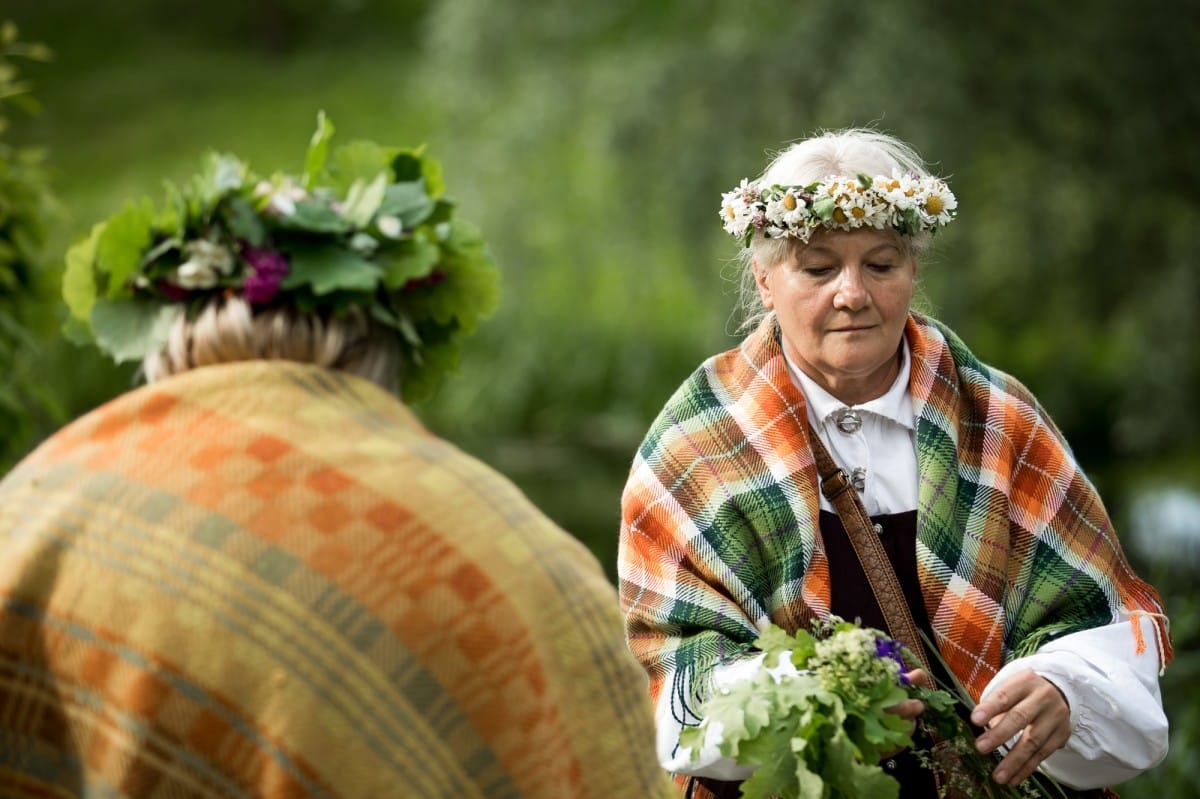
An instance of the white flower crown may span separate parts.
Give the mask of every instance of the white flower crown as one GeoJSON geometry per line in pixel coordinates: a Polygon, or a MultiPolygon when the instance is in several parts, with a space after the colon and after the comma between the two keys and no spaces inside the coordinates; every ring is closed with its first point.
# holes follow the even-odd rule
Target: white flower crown
{"type": "Polygon", "coordinates": [[[748,246],[756,231],[768,238],[795,238],[806,243],[817,228],[848,230],[861,227],[880,229],[893,228],[904,236],[926,231],[932,233],[954,219],[958,202],[947,185],[937,177],[909,174],[890,176],[860,174],[854,177],[835,175],[805,186],[764,185],[743,179],[740,185],[722,196],[721,216],[725,231],[748,246]]]}

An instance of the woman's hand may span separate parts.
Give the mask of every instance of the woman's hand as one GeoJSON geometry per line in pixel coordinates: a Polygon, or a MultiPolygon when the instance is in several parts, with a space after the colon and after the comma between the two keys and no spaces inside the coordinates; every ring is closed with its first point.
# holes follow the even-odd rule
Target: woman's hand
{"type": "MultiPolygon", "coordinates": [[[[923,702],[917,699],[906,699],[888,708],[887,711],[910,721],[909,735],[910,739],[916,728],[916,718],[924,712],[925,706],[923,702]]],[[[920,684],[928,682],[927,673],[920,669],[905,673],[905,677],[911,684],[920,684]]],[[[891,752],[885,753],[883,757],[890,757],[903,749],[898,749],[891,752]]]]}
{"type": "Polygon", "coordinates": [[[1031,775],[1045,758],[1065,745],[1070,736],[1070,709],[1063,695],[1053,683],[1029,669],[1016,674],[976,706],[971,715],[971,722],[987,730],[976,739],[977,749],[984,753],[993,751],[1020,733],[1020,738],[1003,758],[993,773],[993,778],[1000,784],[1019,784],[1031,775]]]}

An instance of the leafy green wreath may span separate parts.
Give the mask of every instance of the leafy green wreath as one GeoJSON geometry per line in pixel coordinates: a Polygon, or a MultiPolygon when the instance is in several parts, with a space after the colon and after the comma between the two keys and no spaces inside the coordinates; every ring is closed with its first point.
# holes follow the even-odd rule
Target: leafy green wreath
{"type": "Polygon", "coordinates": [[[160,210],[146,197],[101,222],[67,251],[62,290],[71,315],[64,329],[74,342],[95,344],[117,362],[138,361],[163,345],[179,312],[193,313],[214,295],[241,296],[255,309],[287,303],[304,311],[341,315],[356,307],[365,308],[374,319],[396,331],[402,352],[401,387],[404,398],[415,401],[430,395],[444,374],[458,367],[459,340],[495,309],[499,298],[499,270],[475,227],[454,216],[455,204],[445,197],[441,166],[418,149],[387,147],[361,139],[330,150],[334,128],[322,111],[310,142],[302,175],[255,176],[244,162],[231,155],[209,153],[201,172],[182,186],[166,183],[166,202],[160,210]]]}

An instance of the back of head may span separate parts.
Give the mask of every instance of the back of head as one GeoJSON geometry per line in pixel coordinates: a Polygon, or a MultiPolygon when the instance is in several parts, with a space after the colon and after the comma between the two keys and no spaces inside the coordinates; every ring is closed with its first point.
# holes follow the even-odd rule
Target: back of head
{"type": "Polygon", "coordinates": [[[141,361],[147,379],[153,381],[191,369],[234,361],[283,359],[348,371],[416,400],[430,394],[444,372],[456,365],[459,340],[496,307],[499,271],[475,229],[457,217],[455,204],[443,196],[442,168],[419,149],[389,147],[363,140],[332,148],[333,127],[321,113],[300,174],[257,175],[233,155],[210,154],[202,171],[185,184],[168,186],[166,202],[157,209],[150,200],[133,203],[100,224],[69,250],[62,289],[72,314],[68,332],[87,337],[117,361],[141,361]]]}
{"type": "Polygon", "coordinates": [[[193,317],[181,312],[173,322],[167,339],[161,347],[145,356],[141,365],[148,383],[200,367],[248,360],[285,360],[311,364],[346,372],[371,381],[390,391],[398,391],[402,355],[391,330],[370,318],[361,308],[351,308],[341,315],[302,311],[291,304],[256,310],[245,298],[218,296],[206,301],[193,317]]]}

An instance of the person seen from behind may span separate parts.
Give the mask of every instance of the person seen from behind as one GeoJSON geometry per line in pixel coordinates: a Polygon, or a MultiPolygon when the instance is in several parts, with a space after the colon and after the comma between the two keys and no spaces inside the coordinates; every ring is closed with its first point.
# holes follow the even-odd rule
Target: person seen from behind
{"type": "Polygon", "coordinates": [[[258,177],[238,158],[213,155],[191,183],[172,188],[163,207],[131,203],[71,249],[63,285],[73,331],[119,361],[141,361],[146,383],[84,415],[45,441],[0,483],[0,793],[7,796],[434,798],[661,797],[667,780],[652,753],[652,719],[641,700],[646,679],[624,645],[615,590],[590,552],[541,514],[508,480],[426,429],[406,403],[427,396],[456,359],[458,343],[496,305],[498,273],[484,242],[444,194],[440,167],[421,152],[361,141],[334,148],[332,127],[322,114],[301,175],[258,177]]]}

